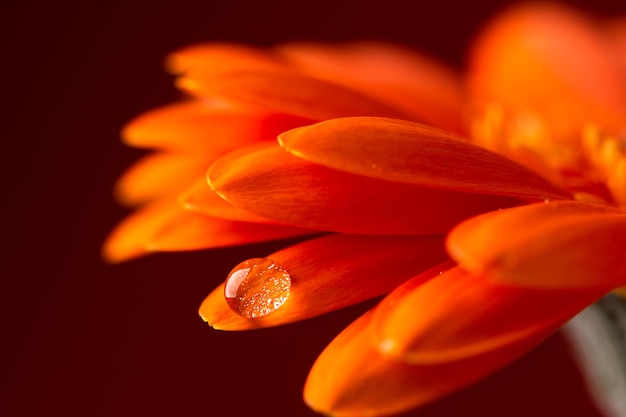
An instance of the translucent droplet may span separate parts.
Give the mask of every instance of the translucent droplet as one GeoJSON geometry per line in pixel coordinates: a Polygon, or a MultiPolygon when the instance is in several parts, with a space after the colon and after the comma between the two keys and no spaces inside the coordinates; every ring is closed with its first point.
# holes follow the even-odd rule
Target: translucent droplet
{"type": "Polygon", "coordinates": [[[259,318],[271,313],[284,304],[290,294],[291,278],[285,268],[270,259],[264,258],[253,258],[239,264],[231,271],[225,283],[224,294],[227,302],[234,311],[247,318],[259,318]]]}

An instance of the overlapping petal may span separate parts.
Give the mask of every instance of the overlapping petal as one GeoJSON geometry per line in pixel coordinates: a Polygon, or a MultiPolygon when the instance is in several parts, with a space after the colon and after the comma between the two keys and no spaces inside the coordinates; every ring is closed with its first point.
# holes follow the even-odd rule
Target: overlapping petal
{"type": "Polygon", "coordinates": [[[367,415],[386,415],[396,413],[431,402],[463,387],[478,381],[523,355],[547,337],[549,332],[502,347],[487,354],[470,357],[462,360],[441,363],[418,365],[412,365],[391,359],[379,353],[372,344],[370,323],[373,315],[369,313],[360,318],[342,332],[321,354],[313,366],[306,382],[304,390],[304,399],[310,407],[319,412],[339,417],[357,417],[367,415]]]}
{"type": "Polygon", "coordinates": [[[130,215],[113,230],[106,241],[103,250],[103,257],[110,262],[119,262],[138,257],[154,251],[179,251],[230,246],[311,234],[311,231],[290,227],[219,219],[183,210],[171,196],[153,202],[142,207],[130,215]]]}
{"type": "Polygon", "coordinates": [[[623,261],[623,244],[626,240],[626,214],[621,210],[605,206],[572,202],[541,203],[490,213],[467,220],[451,231],[447,241],[447,248],[453,259],[472,274],[488,276],[491,280],[516,286],[560,289],[575,288],[616,287],[626,284],[626,266],[623,261]]]}
{"type": "Polygon", "coordinates": [[[352,42],[333,45],[309,42],[299,42],[279,46],[274,50],[278,55],[285,58],[303,73],[340,84],[346,85],[404,109],[411,114],[412,119],[457,132],[465,132],[465,126],[463,122],[463,91],[461,77],[456,71],[432,58],[400,46],[379,42],[352,42]]]}
{"type": "Polygon", "coordinates": [[[312,229],[347,233],[398,235],[444,233],[461,220],[479,213],[520,204],[520,200],[502,196],[483,195],[438,189],[426,186],[393,182],[346,173],[311,163],[291,155],[277,146],[263,145],[231,153],[215,162],[207,174],[212,188],[221,196],[234,205],[256,214],[283,223],[312,229]]]}
{"type": "Polygon", "coordinates": [[[611,287],[559,291],[523,288],[495,284],[486,277],[472,275],[460,268],[449,265],[442,265],[420,275],[400,286],[385,298],[376,309],[372,322],[372,333],[381,352],[403,362],[425,365],[457,361],[498,350],[504,347],[543,335],[551,329],[555,330],[580,311],[609,291],[611,287]]]}
{"type": "Polygon", "coordinates": [[[279,138],[280,144],[288,151],[301,158],[335,169],[360,175],[405,183],[459,191],[505,195],[537,199],[554,198],[566,198],[567,194],[533,172],[512,161],[444,131],[420,124],[401,120],[372,117],[355,117],[329,120],[283,133],[279,138]]]}
{"type": "Polygon", "coordinates": [[[119,179],[115,187],[115,195],[119,201],[131,206],[142,204],[166,195],[172,195],[183,190],[198,179],[203,177],[207,166],[211,160],[202,155],[189,155],[181,153],[167,152],[151,153],[137,162],[119,179]]]}
{"type": "Polygon", "coordinates": [[[127,124],[121,136],[128,145],[143,148],[153,148],[197,154],[201,152],[206,158],[219,156],[228,151],[263,140],[273,140],[280,133],[288,129],[308,123],[312,121],[290,115],[270,113],[243,108],[232,103],[218,102],[208,102],[204,100],[190,100],[165,106],[146,112],[127,124]]]}
{"type": "Polygon", "coordinates": [[[266,316],[250,320],[234,312],[225,301],[223,286],[216,288],[205,300],[200,308],[200,314],[212,327],[223,330],[241,330],[279,325],[312,317],[378,296],[388,292],[420,271],[442,261],[447,258],[443,245],[443,236],[407,236],[403,237],[377,236],[332,235],[311,240],[289,247],[267,256],[287,270],[292,278],[289,298],[279,309],[266,316]]]}

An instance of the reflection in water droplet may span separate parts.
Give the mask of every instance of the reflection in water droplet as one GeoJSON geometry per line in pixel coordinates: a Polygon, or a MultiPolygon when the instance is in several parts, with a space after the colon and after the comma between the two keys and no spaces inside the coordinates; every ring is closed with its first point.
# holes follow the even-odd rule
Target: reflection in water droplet
{"type": "Polygon", "coordinates": [[[290,293],[291,281],[289,273],[281,266],[272,260],[265,258],[253,258],[239,264],[230,273],[225,283],[224,294],[227,302],[234,311],[247,318],[255,318],[262,317],[278,309],[287,299],[290,293]]]}

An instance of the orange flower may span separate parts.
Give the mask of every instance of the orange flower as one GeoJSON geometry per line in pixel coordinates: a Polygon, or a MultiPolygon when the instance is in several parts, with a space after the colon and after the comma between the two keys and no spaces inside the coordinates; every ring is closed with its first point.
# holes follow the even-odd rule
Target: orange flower
{"type": "Polygon", "coordinates": [[[429,58],[397,46],[368,42],[338,45],[288,44],[264,51],[237,45],[215,44],[187,48],[173,55],[168,63],[190,100],[147,113],[129,124],[123,136],[130,145],[158,149],[132,168],[120,181],[117,191],[123,202],[143,206],[114,231],[105,246],[105,257],[116,262],[152,251],[201,249],[297,236],[317,235],[265,257],[245,261],[203,302],[199,313],[213,328],[240,330],[291,323],[388,293],[378,306],[351,325],[330,344],[313,366],[304,390],[305,401],[316,411],[341,416],[391,414],[422,405],[487,376],[527,352],[596,299],[626,283],[626,267],[620,257],[626,238],[626,161],[624,150],[626,122],[626,78],[623,21],[600,22],[560,6],[532,5],[515,7],[495,20],[475,43],[467,73],[463,76],[429,58]]]}

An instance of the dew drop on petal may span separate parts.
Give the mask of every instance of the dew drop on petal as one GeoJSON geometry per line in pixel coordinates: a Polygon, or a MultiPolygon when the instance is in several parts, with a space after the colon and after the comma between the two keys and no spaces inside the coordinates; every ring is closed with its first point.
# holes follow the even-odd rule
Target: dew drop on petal
{"type": "Polygon", "coordinates": [[[230,273],[225,283],[224,294],[228,305],[237,313],[246,318],[258,318],[268,315],[283,305],[289,296],[291,285],[291,278],[286,269],[271,259],[263,258],[254,258],[245,261],[236,266],[230,273]]]}

